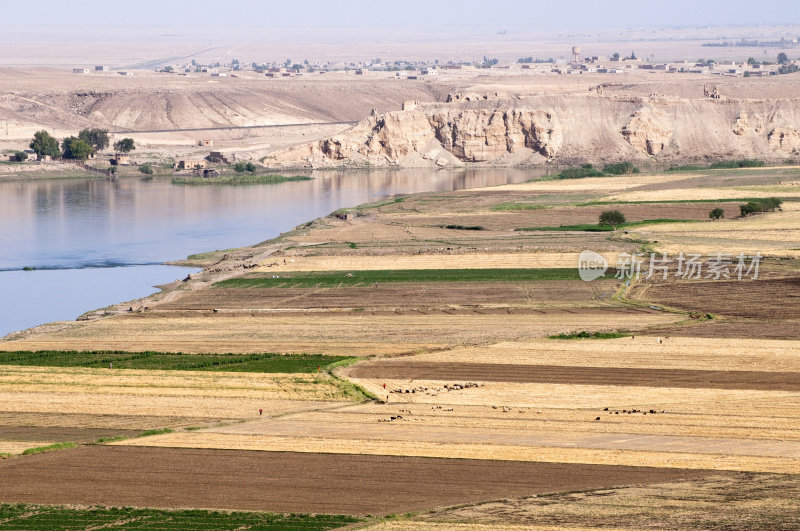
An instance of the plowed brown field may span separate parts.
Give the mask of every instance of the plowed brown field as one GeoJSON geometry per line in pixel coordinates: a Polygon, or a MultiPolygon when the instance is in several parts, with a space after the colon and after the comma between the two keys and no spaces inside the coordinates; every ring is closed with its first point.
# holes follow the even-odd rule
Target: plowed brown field
{"type": "Polygon", "coordinates": [[[283,452],[261,452],[121,447],[101,446],[43,454],[0,462],[0,501],[57,504],[163,507],[189,507],[294,512],[373,514],[412,511],[498,498],[528,496],[540,493],[610,487],[617,485],[651,483],[703,477],[708,472],[677,469],[460,459],[436,459],[342,454],[338,455],[283,452]]]}
{"type": "Polygon", "coordinates": [[[729,371],[629,368],[505,364],[441,363],[406,361],[367,362],[351,368],[350,375],[357,378],[372,378],[430,380],[442,380],[560,384],[690,388],[800,391],[800,372],[729,371]]]}
{"type": "Polygon", "coordinates": [[[656,284],[643,288],[635,297],[691,311],[698,311],[733,317],[799,319],[800,313],[800,277],[778,279],[747,281],[739,281],[735,280],[718,282],[710,281],[688,281],[677,283],[656,284]]]}
{"type": "Polygon", "coordinates": [[[255,309],[310,309],[341,308],[384,309],[453,306],[457,307],[498,306],[569,307],[574,308],[591,303],[597,304],[598,300],[610,300],[617,288],[617,280],[610,279],[590,283],[570,281],[511,282],[384,283],[378,287],[360,286],[317,288],[225,288],[200,290],[189,293],[174,301],[161,305],[159,309],[174,310],[255,309]]]}

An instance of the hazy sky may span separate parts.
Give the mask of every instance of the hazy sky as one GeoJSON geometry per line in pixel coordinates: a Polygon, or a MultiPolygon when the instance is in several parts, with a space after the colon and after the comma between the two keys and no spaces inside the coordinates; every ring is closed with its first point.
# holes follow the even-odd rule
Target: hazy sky
{"type": "Polygon", "coordinates": [[[26,15],[18,17],[11,13],[24,2],[16,0],[0,0],[0,6],[7,6],[4,25],[27,26],[35,25],[188,26],[278,26],[349,27],[369,25],[409,29],[454,26],[490,25],[503,28],[555,29],[605,27],[625,28],[629,27],[691,25],[800,24],[800,0],[573,0],[569,1],[509,0],[403,0],[387,2],[358,0],[134,0],[130,2],[115,2],[111,0],[82,0],[78,2],[66,2],[62,0],[41,0],[25,8],[26,15]]]}

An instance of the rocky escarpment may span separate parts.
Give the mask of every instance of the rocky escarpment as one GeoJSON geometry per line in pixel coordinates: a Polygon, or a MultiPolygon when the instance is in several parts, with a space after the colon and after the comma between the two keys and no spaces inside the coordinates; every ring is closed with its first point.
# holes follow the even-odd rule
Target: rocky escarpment
{"type": "Polygon", "coordinates": [[[334,137],[295,148],[274,155],[273,160],[279,163],[304,161],[314,166],[336,165],[340,163],[364,163],[374,165],[417,165],[426,162],[443,166],[453,164],[487,162],[512,154],[522,153],[525,158],[536,154],[544,160],[557,153],[562,140],[559,127],[550,113],[529,109],[421,109],[407,104],[405,110],[389,112],[382,115],[374,114],[348,131],[334,137]]]}
{"type": "Polygon", "coordinates": [[[540,164],[548,161],[565,164],[581,161],[602,162],[623,160],[664,162],[729,158],[754,158],[778,160],[800,155],[800,100],[671,99],[662,97],[634,98],[598,94],[508,98],[468,93],[449,96],[446,103],[406,103],[402,110],[372,115],[352,128],[333,137],[273,153],[265,162],[276,166],[325,167],[350,166],[431,166],[540,164]]]}

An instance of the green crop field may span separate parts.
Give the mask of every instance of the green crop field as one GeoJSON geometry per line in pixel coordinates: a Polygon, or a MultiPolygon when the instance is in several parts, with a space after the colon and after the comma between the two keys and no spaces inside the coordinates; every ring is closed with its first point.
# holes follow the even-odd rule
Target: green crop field
{"type": "Polygon", "coordinates": [[[336,515],[280,514],[269,513],[223,512],[200,510],[167,510],[120,508],[98,508],[76,509],[62,507],[21,505],[0,505],[0,528],[11,530],[35,530],[131,529],[168,531],[173,530],[234,530],[238,529],[259,530],[328,530],[363,521],[356,517],[336,515]]]}
{"type": "MultiPolygon", "coordinates": [[[[607,232],[615,230],[615,228],[609,225],[589,224],[582,224],[578,225],[547,226],[537,227],[518,228],[517,231],[559,231],[582,232],[607,232]]],[[[616,230],[639,227],[656,224],[669,223],[676,223],[695,222],[698,220],[672,219],[652,219],[633,222],[628,222],[617,225],[616,230]]]]}
{"type": "Polygon", "coordinates": [[[580,279],[576,268],[558,268],[546,269],[431,269],[390,271],[386,270],[303,272],[282,273],[275,278],[271,275],[254,274],[222,281],[213,285],[218,288],[303,288],[369,285],[374,283],[399,282],[520,282],[555,280],[571,280],[580,279]]]}
{"type": "Polygon", "coordinates": [[[194,354],[147,352],[134,353],[113,351],[84,352],[78,351],[20,351],[16,352],[0,352],[0,365],[67,367],[107,368],[112,364],[114,369],[170,370],[235,372],[282,373],[312,373],[317,371],[319,367],[325,368],[332,364],[352,360],[348,357],[298,354],[294,355],[268,354],[194,354]]]}

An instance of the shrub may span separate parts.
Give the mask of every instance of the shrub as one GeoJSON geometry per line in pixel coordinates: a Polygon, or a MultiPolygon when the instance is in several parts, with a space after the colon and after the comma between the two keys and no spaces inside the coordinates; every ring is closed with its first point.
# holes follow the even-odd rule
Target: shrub
{"type": "Polygon", "coordinates": [[[716,208],[715,208],[709,212],[709,218],[712,219],[717,220],[723,218],[724,218],[724,209],[718,207],[716,208]]]}
{"type": "Polygon", "coordinates": [[[628,174],[639,173],[640,170],[634,166],[631,162],[624,162],[606,165],[603,169],[604,173],[615,175],[623,175],[628,174]]]}
{"type": "Polygon", "coordinates": [[[13,153],[14,159],[17,162],[22,162],[28,159],[28,155],[26,152],[22,151],[16,151],[13,153]]]}
{"type": "Polygon", "coordinates": [[[247,170],[247,165],[243,162],[237,162],[234,166],[234,170],[238,173],[242,173],[247,170]]]}
{"type": "Polygon", "coordinates": [[[740,210],[741,216],[745,217],[755,213],[759,211],[758,206],[755,202],[751,201],[743,205],[740,205],[740,210]]]}
{"type": "Polygon", "coordinates": [[[624,223],[625,223],[626,219],[623,213],[618,210],[609,210],[601,212],[599,219],[599,224],[602,226],[612,226],[616,231],[616,227],[624,223]]]}
{"type": "Polygon", "coordinates": [[[719,161],[712,164],[709,168],[712,169],[724,169],[747,168],[753,168],[766,166],[765,165],[764,161],[751,159],[744,159],[738,160],[719,161]]]}
{"type": "Polygon", "coordinates": [[[152,175],[154,172],[150,164],[146,163],[139,166],[139,171],[144,174],[148,175],[152,175]]]}
{"type": "Polygon", "coordinates": [[[768,212],[780,209],[783,201],[777,198],[772,197],[772,198],[759,199],[751,201],[743,205],[740,205],[740,211],[742,216],[745,217],[760,212],[768,212]]]}
{"type": "Polygon", "coordinates": [[[601,177],[605,175],[596,169],[590,164],[586,164],[578,168],[568,168],[560,172],[556,177],[559,179],[576,179],[588,177],[601,177]]]}
{"type": "Polygon", "coordinates": [[[760,201],[757,201],[761,204],[762,210],[760,211],[774,211],[779,209],[782,205],[783,201],[777,198],[774,197],[770,198],[766,198],[760,201]]]}

